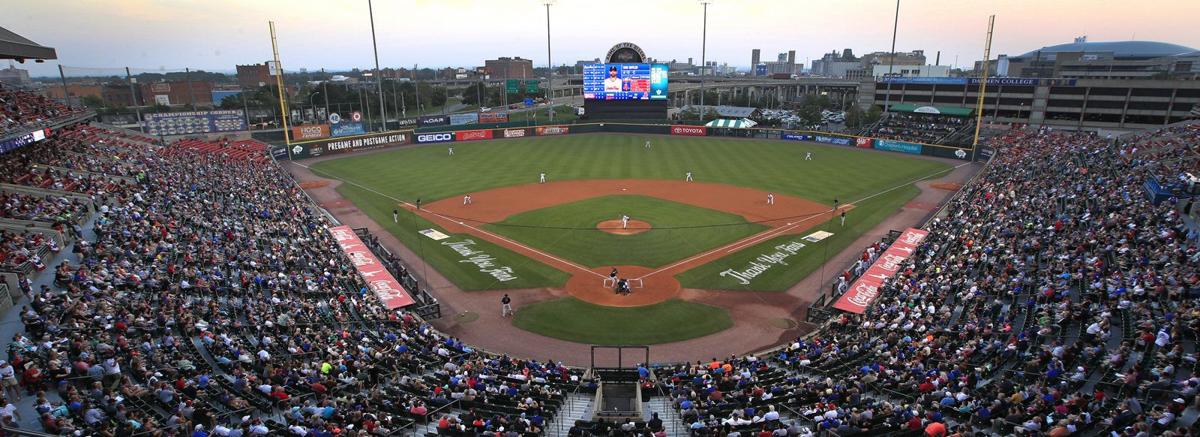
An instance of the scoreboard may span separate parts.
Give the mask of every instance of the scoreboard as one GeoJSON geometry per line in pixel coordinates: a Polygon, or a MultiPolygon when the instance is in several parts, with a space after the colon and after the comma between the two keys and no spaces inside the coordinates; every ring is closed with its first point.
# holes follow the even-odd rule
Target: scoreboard
{"type": "Polygon", "coordinates": [[[666,100],[668,88],[668,67],[664,64],[626,63],[584,64],[583,77],[583,93],[585,99],[594,100],[666,100]]]}

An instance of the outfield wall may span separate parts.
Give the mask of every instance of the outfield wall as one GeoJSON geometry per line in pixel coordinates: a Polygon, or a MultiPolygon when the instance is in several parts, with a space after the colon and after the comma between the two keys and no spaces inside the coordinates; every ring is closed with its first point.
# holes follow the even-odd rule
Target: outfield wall
{"type": "Polygon", "coordinates": [[[985,160],[991,156],[990,149],[980,148],[977,154],[968,148],[856,136],[837,133],[760,128],[739,129],[729,128],[716,128],[685,124],[658,124],[607,122],[550,125],[531,125],[524,123],[496,123],[480,125],[441,126],[432,130],[425,128],[296,142],[285,148],[275,148],[272,153],[279,158],[288,156],[292,159],[303,159],[327,155],[385,148],[402,145],[463,142],[484,140],[597,133],[618,133],[663,135],[753,138],[773,140],[812,142],[840,146],[874,149],[885,151],[963,160],[985,160]]]}

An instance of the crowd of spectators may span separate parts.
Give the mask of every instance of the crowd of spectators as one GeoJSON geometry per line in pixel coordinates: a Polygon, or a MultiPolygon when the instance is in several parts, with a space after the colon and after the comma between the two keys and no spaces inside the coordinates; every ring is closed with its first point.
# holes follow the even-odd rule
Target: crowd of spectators
{"type": "Polygon", "coordinates": [[[891,113],[879,121],[873,128],[862,134],[866,136],[876,138],[927,143],[936,143],[969,124],[970,119],[962,117],[956,117],[931,114],[909,113],[891,113]]]}
{"type": "Polygon", "coordinates": [[[35,129],[47,122],[80,112],[72,108],[42,96],[0,85],[0,135],[23,129],[35,129]]]}

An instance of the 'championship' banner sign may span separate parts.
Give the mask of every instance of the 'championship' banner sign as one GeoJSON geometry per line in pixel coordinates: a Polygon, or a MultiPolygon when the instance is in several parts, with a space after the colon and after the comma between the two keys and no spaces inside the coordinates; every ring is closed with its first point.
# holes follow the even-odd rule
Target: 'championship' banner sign
{"type": "Polygon", "coordinates": [[[337,241],[340,248],[353,264],[360,275],[367,284],[368,288],[381,302],[389,310],[400,308],[413,304],[414,300],[402,286],[380,262],[377,258],[362,242],[349,226],[339,226],[329,228],[330,235],[337,241]]]}
{"type": "Polygon", "coordinates": [[[832,307],[852,313],[862,314],[878,296],[880,288],[885,280],[895,275],[902,264],[928,235],[928,231],[913,228],[909,228],[901,234],[884,253],[880,255],[866,272],[855,281],[832,307]]]}

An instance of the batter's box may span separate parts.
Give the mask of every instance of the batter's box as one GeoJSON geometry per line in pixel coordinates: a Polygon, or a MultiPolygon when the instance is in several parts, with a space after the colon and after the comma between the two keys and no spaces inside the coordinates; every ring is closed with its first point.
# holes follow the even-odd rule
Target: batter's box
{"type": "MultiPolygon", "coordinates": [[[[640,278],[634,278],[632,279],[628,279],[626,280],[630,288],[644,288],[643,280],[640,278]]],[[[611,289],[616,288],[617,279],[607,277],[603,279],[603,287],[611,289]]]]}

